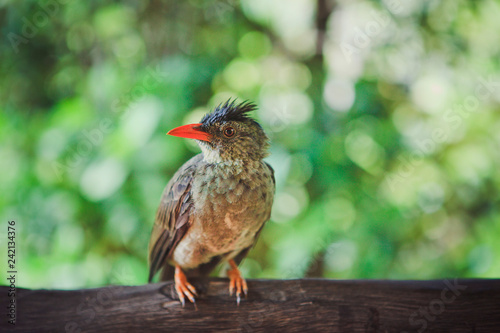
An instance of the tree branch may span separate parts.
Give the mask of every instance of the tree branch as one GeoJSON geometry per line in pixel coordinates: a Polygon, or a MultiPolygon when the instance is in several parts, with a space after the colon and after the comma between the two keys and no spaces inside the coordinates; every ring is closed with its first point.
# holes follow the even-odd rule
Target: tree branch
{"type": "MultiPolygon", "coordinates": [[[[18,331],[57,332],[105,332],[208,331],[257,332],[261,331],[286,332],[322,331],[327,332],[423,332],[490,332],[497,331],[500,326],[500,280],[477,280],[391,281],[363,280],[343,281],[319,279],[285,280],[248,280],[249,296],[237,307],[235,297],[228,296],[228,281],[224,279],[192,279],[200,295],[197,300],[197,311],[191,303],[182,308],[176,299],[171,282],[129,287],[125,286],[113,286],[94,289],[72,290],[40,290],[16,289],[16,326],[8,324],[4,314],[0,326],[0,332],[7,328],[14,328],[18,331]]],[[[5,312],[8,287],[0,287],[1,307],[5,312]]]]}

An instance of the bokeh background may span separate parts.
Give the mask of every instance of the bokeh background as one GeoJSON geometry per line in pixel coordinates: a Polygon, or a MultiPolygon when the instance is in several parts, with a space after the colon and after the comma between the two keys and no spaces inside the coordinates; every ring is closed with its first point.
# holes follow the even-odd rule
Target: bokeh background
{"type": "Polygon", "coordinates": [[[199,150],[193,142],[164,135],[170,128],[199,120],[203,114],[230,97],[253,101],[260,107],[255,115],[273,140],[269,161],[276,170],[277,190],[272,218],[242,268],[248,278],[289,278],[313,276],[342,279],[368,278],[423,279],[450,277],[498,277],[500,273],[500,1],[306,0],[282,0],[138,1],[0,0],[0,187],[1,245],[6,244],[7,220],[17,221],[18,286],[30,288],[78,288],[117,284],[145,284],[147,279],[147,248],[152,225],[163,187],[179,166],[199,150]]]}

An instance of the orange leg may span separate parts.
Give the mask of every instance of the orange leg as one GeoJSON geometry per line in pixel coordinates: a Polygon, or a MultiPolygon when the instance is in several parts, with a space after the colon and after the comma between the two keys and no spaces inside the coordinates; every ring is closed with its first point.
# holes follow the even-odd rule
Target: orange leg
{"type": "Polygon", "coordinates": [[[240,305],[241,295],[242,291],[247,297],[248,289],[247,284],[245,280],[242,275],[233,259],[229,260],[229,265],[232,267],[227,272],[229,279],[230,277],[229,291],[230,295],[233,295],[235,288],[236,290],[237,304],[240,305]]]}
{"type": "Polygon", "coordinates": [[[196,305],[194,295],[197,295],[196,290],[193,285],[188,282],[186,276],[179,265],[175,265],[175,273],[174,277],[175,283],[175,288],[181,303],[184,308],[185,302],[185,297],[187,297],[192,303],[196,305]]]}

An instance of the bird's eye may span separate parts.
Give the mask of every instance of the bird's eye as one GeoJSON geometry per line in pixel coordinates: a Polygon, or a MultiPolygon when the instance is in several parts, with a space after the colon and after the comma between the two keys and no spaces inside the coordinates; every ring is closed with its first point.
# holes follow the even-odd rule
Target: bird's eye
{"type": "Polygon", "coordinates": [[[231,127],[226,127],[223,132],[225,136],[229,138],[234,136],[235,132],[235,129],[231,127]]]}

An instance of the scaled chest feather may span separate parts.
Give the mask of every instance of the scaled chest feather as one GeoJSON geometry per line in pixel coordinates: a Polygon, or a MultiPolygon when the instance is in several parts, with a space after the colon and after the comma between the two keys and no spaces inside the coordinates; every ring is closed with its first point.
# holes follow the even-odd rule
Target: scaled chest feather
{"type": "Polygon", "coordinates": [[[260,162],[256,165],[244,166],[208,166],[200,169],[200,181],[195,182],[193,187],[194,197],[196,203],[194,209],[204,226],[209,225],[222,230],[230,229],[236,232],[240,229],[250,229],[255,226],[259,227],[267,220],[269,207],[268,201],[272,199],[273,193],[269,193],[272,188],[270,184],[272,180],[270,171],[264,163],[260,162]]]}
{"type": "Polygon", "coordinates": [[[209,165],[200,169],[197,180],[193,185],[193,197],[195,204],[190,220],[191,227],[181,242],[174,254],[174,260],[182,260],[184,265],[195,266],[208,261],[215,255],[224,255],[233,256],[253,244],[256,235],[263,225],[269,218],[273,196],[272,187],[272,176],[269,168],[261,161],[256,167],[251,168],[251,173],[244,167],[233,168],[209,165]]]}

